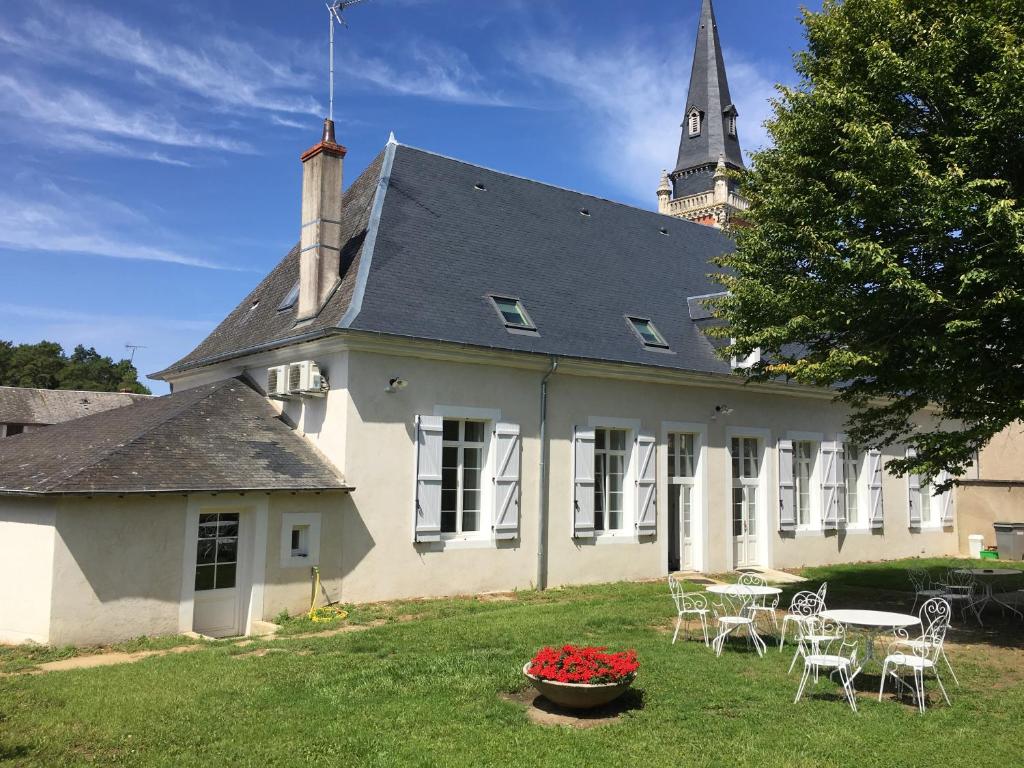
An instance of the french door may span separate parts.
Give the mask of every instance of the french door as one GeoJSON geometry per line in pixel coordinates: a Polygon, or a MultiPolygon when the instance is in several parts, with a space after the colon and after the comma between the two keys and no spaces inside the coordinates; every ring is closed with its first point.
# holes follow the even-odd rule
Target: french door
{"type": "Polygon", "coordinates": [[[193,630],[204,635],[215,637],[224,637],[242,634],[242,591],[239,585],[241,570],[239,542],[242,522],[238,512],[199,514],[193,617],[193,630]]]}
{"type": "Polygon", "coordinates": [[[733,567],[756,565],[759,559],[757,534],[761,511],[758,504],[758,494],[760,463],[760,446],[758,438],[748,437],[733,437],[730,446],[732,469],[732,509],[733,567]]]}
{"type": "Polygon", "coordinates": [[[696,513],[696,498],[697,456],[695,450],[697,443],[696,435],[689,433],[668,433],[668,482],[670,526],[669,565],[671,570],[694,570],[696,566],[694,550],[697,527],[694,517],[696,513]]]}

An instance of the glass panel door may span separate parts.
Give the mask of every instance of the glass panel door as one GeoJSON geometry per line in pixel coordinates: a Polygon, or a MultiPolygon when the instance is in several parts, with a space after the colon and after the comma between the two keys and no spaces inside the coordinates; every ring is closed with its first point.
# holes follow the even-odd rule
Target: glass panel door
{"type": "Polygon", "coordinates": [[[241,634],[241,601],[242,591],[238,587],[240,564],[241,519],[239,513],[218,513],[199,514],[196,550],[196,562],[194,579],[193,630],[202,634],[215,637],[222,637],[241,634]]]}
{"type": "Polygon", "coordinates": [[[683,570],[693,570],[695,566],[695,539],[699,531],[699,521],[695,520],[695,507],[698,458],[696,454],[697,436],[691,433],[671,433],[668,437],[668,463],[670,532],[674,539],[670,544],[670,553],[675,550],[677,554],[678,567],[683,570]]]}
{"type": "Polygon", "coordinates": [[[760,447],[758,438],[742,437],[732,438],[730,446],[732,462],[732,496],[731,515],[734,567],[738,567],[758,564],[758,545],[757,534],[760,512],[758,508],[757,493],[759,481],[760,459],[760,447]]]}

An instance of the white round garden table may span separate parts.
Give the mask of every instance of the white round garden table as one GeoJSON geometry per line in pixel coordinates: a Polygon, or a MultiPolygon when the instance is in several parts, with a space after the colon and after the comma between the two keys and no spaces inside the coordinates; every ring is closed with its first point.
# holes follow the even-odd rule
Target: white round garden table
{"type": "Polygon", "coordinates": [[[821,618],[828,619],[843,625],[855,627],[861,630],[865,636],[865,648],[864,665],[874,658],[874,647],[877,636],[886,630],[894,630],[920,624],[919,618],[913,615],[894,612],[862,609],[834,609],[820,612],[821,618]]]}
{"type": "Polygon", "coordinates": [[[980,583],[982,588],[982,594],[976,602],[978,609],[982,610],[991,602],[1011,611],[1021,618],[1024,616],[1017,607],[1011,605],[996,597],[993,590],[993,583],[996,579],[1024,575],[1024,571],[1016,569],[1000,568],[972,568],[970,569],[957,569],[956,573],[965,573],[973,575],[980,583]]]}
{"type": "Polygon", "coordinates": [[[727,584],[716,584],[708,587],[707,592],[718,594],[724,594],[734,596],[740,596],[763,597],[781,594],[781,589],[776,587],[753,585],[727,584]]]}

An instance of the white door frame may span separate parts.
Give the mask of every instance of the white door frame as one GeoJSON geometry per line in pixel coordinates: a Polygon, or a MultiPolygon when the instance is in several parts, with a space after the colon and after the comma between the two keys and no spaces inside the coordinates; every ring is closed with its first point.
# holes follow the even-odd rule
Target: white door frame
{"type": "Polygon", "coordinates": [[[726,478],[728,491],[727,522],[727,534],[725,538],[726,560],[729,570],[735,569],[733,525],[732,516],[732,469],[730,452],[732,438],[737,437],[756,438],[759,442],[760,448],[757,484],[755,494],[755,503],[757,511],[757,529],[755,533],[757,537],[757,565],[764,567],[771,567],[771,548],[769,544],[769,518],[776,519],[777,513],[768,502],[768,492],[770,465],[776,461],[776,451],[771,442],[771,430],[763,428],[731,426],[725,429],[726,478]]]}
{"type": "Polygon", "coordinates": [[[240,514],[240,530],[239,549],[239,565],[236,578],[236,587],[239,591],[240,627],[242,634],[249,635],[254,621],[262,620],[263,611],[268,525],[269,495],[232,498],[208,495],[189,495],[185,517],[185,526],[182,583],[178,627],[179,633],[193,632],[195,596],[195,574],[198,539],[199,514],[216,511],[240,514]]]}
{"type": "MultiPolygon", "coordinates": [[[[706,423],[663,421],[661,425],[661,442],[662,448],[658,462],[659,482],[662,489],[664,528],[662,555],[665,570],[668,570],[669,545],[668,538],[669,529],[668,514],[670,508],[667,495],[673,488],[668,481],[668,433],[691,433],[695,435],[694,451],[696,462],[695,471],[694,496],[691,502],[691,538],[699,545],[693,548],[693,569],[702,572],[706,570],[709,561],[708,490],[708,472],[707,435],[708,429],[706,423]]],[[[682,566],[682,529],[680,520],[680,557],[682,566]]]]}

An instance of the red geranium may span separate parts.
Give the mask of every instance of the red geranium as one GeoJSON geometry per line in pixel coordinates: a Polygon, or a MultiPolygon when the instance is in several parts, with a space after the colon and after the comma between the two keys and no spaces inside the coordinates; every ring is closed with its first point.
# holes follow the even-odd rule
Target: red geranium
{"type": "Polygon", "coordinates": [[[529,668],[529,673],[538,678],[560,682],[594,684],[622,682],[633,677],[639,666],[635,650],[608,653],[606,647],[584,647],[565,645],[558,649],[551,647],[542,648],[534,657],[529,668]]]}

